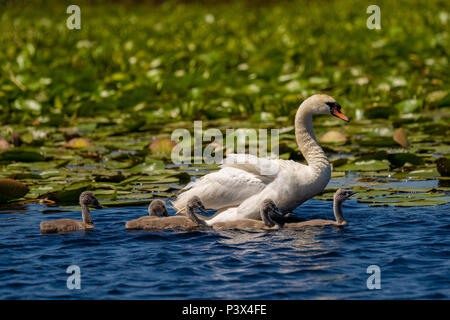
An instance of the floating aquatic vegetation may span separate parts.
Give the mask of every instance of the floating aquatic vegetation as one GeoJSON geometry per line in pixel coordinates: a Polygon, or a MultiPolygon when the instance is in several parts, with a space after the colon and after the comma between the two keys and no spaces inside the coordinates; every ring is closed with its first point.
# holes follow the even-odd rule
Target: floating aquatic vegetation
{"type": "Polygon", "coordinates": [[[93,147],[93,145],[89,140],[85,138],[77,137],[78,138],[73,138],[63,145],[65,146],[63,147],[77,149],[82,148],[86,148],[93,147]]]}
{"type": "Polygon", "coordinates": [[[6,151],[10,148],[10,144],[9,143],[6,139],[2,138],[0,138],[0,153],[6,151]]]}
{"type": "Polygon", "coordinates": [[[405,132],[403,128],[399,128],[395,130],[393,137],[394,141],[395,141],[404,148],[407,149],[409,148],[409,143],[405,132]]]}
{"type": "Polygon", "coordinates": [[[322,136],[319,140],[320,142],[325,143],[337,143],[335,144],[343,143],[347,142],[347,137],[342,133],[338,131],[334,130],[330,130],[322,136]]]}
{"type": "Polygon", "coordinates": [[[153,154],[169,154],[171,153],[173,148],[176,144],[174,141],[168,138],[161,137],[154,140],[153,140],[149,146],[149,148],[153,154]]]}
{"type": "Polygon", "coordinates": [[[67,186],[63,185],[61,189],[45,193],[40,198],[51,200],[62,203],[78,203],[80,194],[85,191],[91,190],[91,183],[87,182],[77,182],[67,186]]]}
{"type": "Polygon", "coordinates": [[[422,158],[414,154],[410,153],[394,153],[388,155],[388,159],[391,164],[396,167],[401,167],[406,164],[404,163],[409,163],[413,165],[421,165],[425,164],[422,158]]]}
{"type": "Polygon", "coordinates": [[[442,157],[436,160],[436,166],[438,171],[441,176],[446,177],[450,177],[450,159],[444,158],[446,157],[442,157]]]}
{"type": "Polygon", "coordinates": [[[376,160],[372,159],[374,160],[364,160],[356,161],[351,163],[345,164],[336,168],[335,169],[335,170],[340,171],[377,171],[388,170],[389,168],[389,162],[388,162],[384,160],[376,160]]]}
{"type": "MultiPolygon", "coordinates": [[[[5,139],[0,139],[0,177],[18,179],[31,187],[25,199],[36,200],[46,194],[59,203],[77,202],[76,195],[86,187],[93,188],[104,200],[150,196],[173,196],[192,179],[218,169],[218,165],[194,164],[172,165],[169,154],[174,144],[169,138],[174,129],[181,128],[192,132],[194,120],[202,119],[204,128],[218,128],[224,133],[231,128],[280,128],[280,159],[305,161],[297,148],[293,122],[298,106],[303,99],[317,92],[326,92],[335,97],[352,119],[348,125],[325,117],[317,117],[314,122],[316,133],[333,166],[332,178],[349,178],[367,188],[386,181],[439,179],[439,186],[445,185],[448,174],[450,99],[447,55],[444,49],[449,38],[438,36],[447,33],[446,24],[429,24],[420,14],[423,4],[413,0],[407,13],[394,2],[385,3],[385,21],[396,21],[395,37],[379,39],[380,33],[367,33],[364,18],[349,25],[348,18],[357,16],[360,9],[350,1],[332,2],[324,9],[319,2],[308,5],[296,0],[287,4],[266,6],[243,6],[235,1],[207,6],[220,28],[204,24],[204,13],[188,5],[178,7],[170,3],[164,6],[118,6],[112,9],[104,5],[90,7],[83,18],[100,28],[83,28],[75,35],[68,33],[48,33],[49,28],[56,30],[60,22],[56,13],[66,8],[54,6],[38,11],[33,3],[23,7],[9,6],[0,20],[5,50],[0,52],[0,61],[15,77],[0,77],[0,136],[10,138],[11,132],[20,134],[23,146],[15,147],[5,139]],[[122,27],[129,25],[128,14],[134,14],[139,32],[122,27]],[[332,24],[315,24],[330,17],[330,12],[340,12],[332,24]],[[319,35],[332,33],[337,27],[341,32],[323,42],[319,35]],[[22,29],[34,32],[9,32],[18,20],[22,29]],[[417,21],[414,38],[410,32],[410,21],[417,21]],[[361,45],[355,46],[347,39],[357,39],[361,45]],[[304,9],[300,20],[297,7],[304,9]],[[323,54],[333,48],[333,54],[323,54]]],[[[360,190],[354,197],[376,198],[397,195],[396,190],[360,190]]],[[[429,5],[430,16],[438,14],[442,9],[439,3],[429,5]]],[[[332,192],[326,192],[321,197],[330,198],[332,192]]]]}
{"type": "Polygon", "coordinates": [[[15,199],[21,198],[26,195],[29,191],[29,189],[26,185],[21,182],[11,179],[0,179],[0,202],[6,202],[15,199]]]}
{"type": "Polygon", "coordinates": [[[46,159],[44,155],[38,151],[32,149],[28,149],[15,148],[8,150],[0,154],[0,161],[9,161],[26,162],[30,162],[45,161],[45,158],[46,159]]]}

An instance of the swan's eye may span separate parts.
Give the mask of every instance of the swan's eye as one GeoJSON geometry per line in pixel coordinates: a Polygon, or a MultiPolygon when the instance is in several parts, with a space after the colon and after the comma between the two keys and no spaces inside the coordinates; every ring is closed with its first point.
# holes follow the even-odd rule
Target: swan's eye
{"type": "Polygon", "coordinates": [[[341,110],[341,106],[336,102],[326,102],[326,103],[328,106],[330,110],[330,114],[335,109],[339,111],[341,110]]]}

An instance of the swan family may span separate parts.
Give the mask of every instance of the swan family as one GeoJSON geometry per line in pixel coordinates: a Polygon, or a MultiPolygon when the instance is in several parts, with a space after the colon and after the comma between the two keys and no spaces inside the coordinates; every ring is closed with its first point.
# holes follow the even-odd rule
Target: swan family
{"type": "MultiPolygon", "coordinates": [[[[342,225],[346,223],[342,214],[341,204],[353,194],[349,189],[339,189],[334,196],[334,212],[336,221],[326,220],[315,220],[307,221],[290,215],[290,212],[306,201],[323,191],[331,177],[331,168],[328,158],[315,137],[312,120],[314,115],[324,114],[333,116],[348,122],[349,120],[341,111],[341,107],[332,96],[318,94],[310,97],[301,103],[296,113],[294,125],[297,144],[306,161],[306,165],[289,160],[259,158],[255,156],[244,154],[229,154],[223,162],[219,171],[208,174],[188,185],[172,204],[175,210],[182,215],[169,216],[164,202],[160,200],[153,200],[147,209],[150,215],[126,222],[125,227],[129,229],[158,230],[181,228],[188,230],[195,228],[210,228],[217,230],[242,228],[263,229],[295,228],[314,225],[342,225]],[[215,215],[209,218],[195,214],[195,209],[206,214],[206,208],[217,210],[215,215]]],[[[80,196],[83,221],[63,219],[41,223],[41,233],[52,233],[91,229],[95,227],[88,206],[102,207],[91,192],[83,192],[80,196]]]]}
{"type": "MultiPolygon", "coordinates": [[[[205,220],[199,218],[194,212],[198,210],[204,213],[208,213],[199,197],[194,196],[188,201],[185,210],[188,216],[180,215],[169,216],[164,201],[158,199],[151,202],[148,209],[149,215],[133,220],[126,222],[125,229],[140,229],[146,231],[177,229],[188,231],[196,229],[211,229],[216,231],[234,229],[272,230],[287,229],[295,229],[310,226],[326,226],[330,225],[339,226],[347,225],[347,221],[343,218],[342,203],[354,194],[352,190],[340,188],[335,192],[333,200],[333,208],[335,220],[316,219],[307,221],[297,222],[278,222],[283,215],[273,200],[269,199],[265,199],[260,207],[259,211],[261,220],[250,219],[246,218],[224,222],[223,221],[212,224],[207,224],[205,220]]],[[[41,223],[41,234],[58,233],[64,233],[79,230],[93,229],[94,225],[88,208],[89,204],[101,209],[99,202],[91,192],[83,192],[80,196],[80,203],[82,207],[82,211],[83,221],[79,221],[70,219],[63,219],[51,221],[46,221],[41,223]]]]}
{"type": "Polygon", "coordinates": [[[218,222],[224,222],[242,219],[259,219],[260,207],[264,199],[272,199],[282,213],[290,212],[306,201],[323,191],[331,177],[331,166],[325,153],[320,146],[314,134],[312,121],[313,115],[320,114],[332,115],[347,122],[350,120],[341,111],[341,107],[331,96],[320,94],[307,98],[299,107],[295,117],[295,133],[297,144],[307,163],[306,165],[289,160],[259,158],[251,155],[231,154],[226,157],[219,171],[207,174],[193,183],[187,185],[184,190],[172,204],[177,211],[183,212],[187,202],[191,197],[196,196],[200,197],[205,207],[217,210],[216,215],[205,223],[212,225],[218,222]]]}

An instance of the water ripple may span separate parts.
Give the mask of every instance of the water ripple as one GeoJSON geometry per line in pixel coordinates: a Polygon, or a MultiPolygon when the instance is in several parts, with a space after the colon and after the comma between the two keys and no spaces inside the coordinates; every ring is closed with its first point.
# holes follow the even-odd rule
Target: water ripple
{"type": "MultiPolygon", "coordinates": [[[[127,231],[123,228],[125,221],[141,216],[145,208],[104,209],[104,214],[96,220],[96,227],[93,231],[47,236],[39,235],[39,224],[42,219],[41,207],[32,205],[24,208],[22,213],[0,214],[0,299],[186,299],[382,299],[449,299],[450,241],[447,231],[450,227],[450,215],[442,213],[449,211],[450,205],[439,206],[439,210],[423,208],[371,208],[350,200],[347,208],[353,212],[349,218],[350,224],[344,228],[327,227],[267,232],[230,230],[221,232],[201,231],[184,232],[179,230],[160,232],[127,231]],[[367,268],[371,265],[379,265],[382,276],[382,290],[374,291],[366,288],[367,268]],[[68,290],[66,284],[67,277],[66,268],[71,265],[77,265],[81,268],[82,290],[68,290]]],[[[308,219],[329,216],[330,203],[312,199],[294,212],[308,219]]],[[[79,218],[79,213],[73,212],[73,218],[79,218]]]]}

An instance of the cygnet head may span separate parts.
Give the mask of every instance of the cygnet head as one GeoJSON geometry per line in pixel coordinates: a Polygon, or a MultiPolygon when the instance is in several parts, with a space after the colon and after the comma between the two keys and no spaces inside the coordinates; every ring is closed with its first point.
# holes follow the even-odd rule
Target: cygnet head
{"type": "Polygon", "coordinates": [[[333,97],[323,94],[316,94],[306,99],[302,104],[302,108],[299,108],[299,111],[307,111],[313,114],[326,114],[334,116],[348,122],[350,121],[348,117],[341,113],[341,107],[336,101],[333,97]]]}
{"type": "Polygon", "coordinates": [[[343,202],[355,194],[355,192],[349,189],[347,189],[341,188],[337,190],[334,195],[334,201],[338,203],[342,203],[343,202]]]}
{"type": "Polygon", "coordinates": [[[198,196],[193,196],[193,197],[189,199],[186,205],[186,208],[189,210],[196,211],[194,210],[199,210],[204,213],[207,214],[207,212],[201,200],[198,196]]]}
{"type": "Polygon", "coordinates": [[[80,204],[80,205],[85,206],[90,206],[99,209],[103,208],[92,192],[88,191],[86,191],[81,193],[79,198],[80,204]]]}
{"type": "Polygon", "coordinates": [[[168,213],[165,203],[165,202],[159,199],[156,199],[151,202],[148,208],[148,212],[150,216],[159,216],[157,217],[165,216],[165,217],[169,216],[168,213]]]}
{"type": "Polygon", "coordinates": [[[279,209],[273,200],[269,199],[265,199],[262,204],[261,209],[261,217],[263,221],[266,225],[271,227],[277,224],[272,218],[274,216],[283,216],[279,209]]]}

